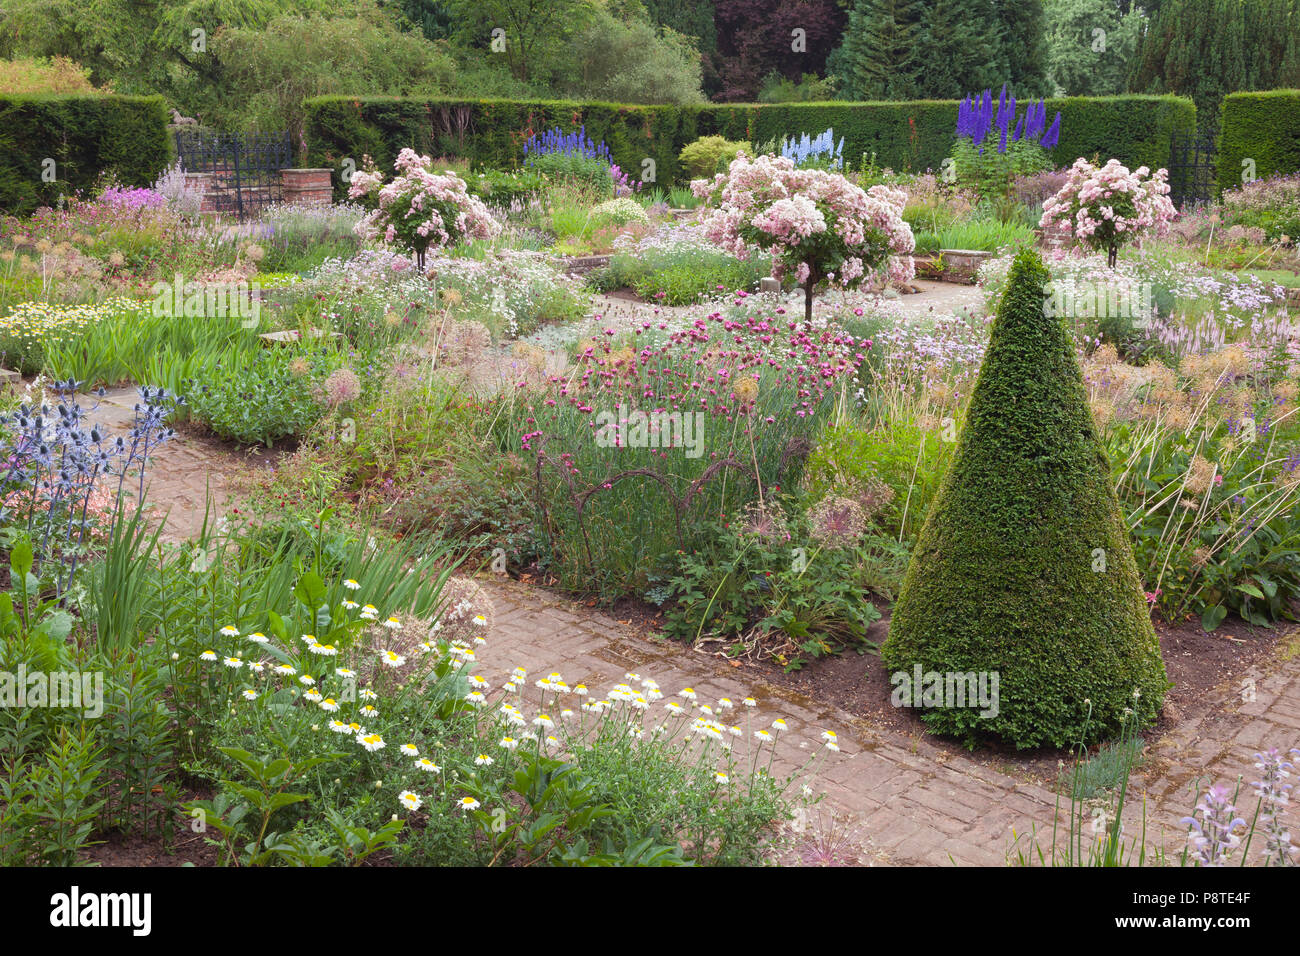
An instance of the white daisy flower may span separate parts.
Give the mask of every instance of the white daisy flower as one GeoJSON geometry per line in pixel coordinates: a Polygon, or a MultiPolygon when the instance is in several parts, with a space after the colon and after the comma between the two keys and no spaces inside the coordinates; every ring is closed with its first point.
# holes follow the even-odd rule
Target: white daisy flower
{"type": "Polygon", "coordinates": [[[412,744],[402,744],[399,749],[400,753],[406,756],[413,757],[418,757],[419,755],[418,748],[412,744]]]}
{"type": "Polygon", "coordinates": [[[427,758],[420,758],[415,763],[416,767],[425,772],[432,773],[440,773],[441,767],[427,758]]]}
{"type": "Polygon", "coordinates": [[[398,796],[399,801],[407,810],[414,811],[419,809],[422,804],[422,799],[411,791],[402,791],[398,796]]]}
{"type": "Polygon", "coordinates": [[[389,617],[383,622],[383,626],[391,630],[400,630],[402,627],[401,620],[396,616],[394,615],[389,617]]]}
{"type": "Polygon", "coordinates": [[[376,752],[386,746],[380,734],[370,734],[358,737],[358,743],[370,752],[376,752]]]}
{"type": "Polygon", "coordinates": [[[380,655],[381,662],[387,666],[393,668],[397,668],[405,665],[407,659],[402,655],[390,650],[383,650],[380,655]]]}
{"type": "Polygon", "coordinates": [[[200,654],[199,659],[203,661],[214,661],[217,659],[217,655],[212,650],[206,650],[200,654]]]}
{"type": "Polygon", "coordinates": [[[344,587],[350,590],[356,590],[360,589],[360,583],[353,579],[345,579],[343,583],[344,587]]]}
{"type": "Polygon", "coordinates": [[[461,799],[458,804],[460,808],[466,811],[472,811],[477,809],[480,807],[480,803],[472,797],[467,796],[461,799]]]}
{"type": "Polygon", "coordinates": [[[222,627],[220,630],[220,634],[227,637],[232,637],[239,636],[239,633],[236,627],[228,625],[222,627]]]}
{"type": "Polygon", "coordinates": [[[260,632],[255,632],[247,636],[247,639],[255,643],[262,644],[268,643],[269,639],[267,636],[260,632]]]}
{"type": "Polygon", "coordinates": [[[489,756],[481,754],[475,758],[474,764],[478,766],[491,766],[495,761],[489,756]]]}
{"type": "Polygon", "coordinates": [[[242,667],[243,663],[241,659],[237,657],[226,657],[223,662],[228,668],[239,669],[242,667]]]}
{"type": "Polygon", "coordinates": [[[331,713],[337,712],[340,708],[338,703],[332,698],[324,698],[319,703],[320,708],[325,711],[331,713]]]}
{"type": "Polygon", "coordinates": [[[250,689],[245,689],[242,693],[243,698],[248,701],[252,701],[257,699],[258,695],[256,692],[250,689]]]}

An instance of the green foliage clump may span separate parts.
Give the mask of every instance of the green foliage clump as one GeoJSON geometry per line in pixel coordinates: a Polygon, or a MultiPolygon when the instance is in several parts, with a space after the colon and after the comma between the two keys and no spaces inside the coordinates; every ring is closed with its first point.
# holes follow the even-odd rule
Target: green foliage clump
{"type": "Polygon", "coordinates": [[[489,168],[469,177],[467,181],[470,191],[493,207],[509,207],[514,201],[523,201],[538,195],[546,188],[547,182],[546,178],[542,173],[523,169],[512,172],[489,168]]]}
{"type": "Polygon", "coordinates": [[[725,170],[740,151],[753,152],[749,143],[738,141],[728,141],[723,136],[705,136],[682,148],[679,158],[687,176],[692,179],[708,177],[725,170]]]}
{"type": "Polygon", "coordinates": [[[770,505],[762,513],[775,526],[752,530],[739,526],[718,526],[701,549],[676,555],[676,566],[666,585],[651,594],[666,601],[664,634],[691,643],[702,637],[725,639],[735,649],[752,647],[791,670],[845,647],[864,648],[868,627],[882,616],[872,603],[862,600],[862,591],[878,586],[880,571],[893,567],[901,571],[898,546],[890,540],[858,537],[821,542],[811,537],[802,515],[787,521],[780,509],[770,505]]]}
{"type": "Polygon", "coordinates": [[[341,356],[329,349],[305,350],[274,348],[260,350],[251,355],[237,353],[226,361],[206,364],[187,396],[193,418],[206,425],[219,436],[245,443],[260,443],[271,446],[276,439],[300,436],[320,419],[326,408],[320,386],[327,375],[342,364],[341,356]]]}
{"type": "Polygon", "coordinates": [[[961,137],[955,142],[950,157],[958,186],[973,189],[981,198],[1007,195],[1016,177],[1032,176],[1052,168],[1047,151],[1037,143],[1027,140],[1009,142],[1005,153],[1000,153],[991,142],[980,149],[969,138],[961,137]]]}
{"type": "Polygon", "coordinates": [[[528,157],[528,169],[558,182],[589,190],[596,195],[602,197],[612,196],[614,191],[609,164],[603,158],[587,156],[576,152],[552,152],[528,157]]]}
{"type": "Polygon", "coordinates": [[[1105,454],[1100,444],[1072,344],[1062,320],[1045,315],[1043,289],[1050,275],[1035,252],[1027,250],[1016,256],[955,456],[917,542],[881,657],[892,671],[949,673],[998,672],[1000,704],[996,714],[982,719],[976,709],[927,706],[923,718],[932,731],[967,738],[993,737],[1027,748],[1115,735],[1131,711],[1140,727],[1155,718],[1168,683],[1105,454]]]}
{"type": "Polygon", "coordinates": [[[89,78],[89,70],[64,57],[55,56],[50,58],[23,58],[11,60],[0,60],[0,95],[27,94],[91,94],[112,92],[111,88],[97,89],[89,78]]]}
{"type": "Polygon", "coordinates": [[[645,299],[673,306],[694,304],[702,299],[739,290],[755,290],[760,278],[770,274],[770,258],[758,255],[742,261],[719,250],[707,250],[691,245],[684,245],[615,253],[606,267],[590,274],[587,281],[598,290],[606,292],[628,287],[645,299]]]}
{"type": "Polygon", "coordinates": [[[633,199],[629,197],[622,197],[599,204],[591,209],[591,216],[594,221],[623,226],[634,222],[644,224],[649,224],[649,218],[643,207],[633,199]]]}

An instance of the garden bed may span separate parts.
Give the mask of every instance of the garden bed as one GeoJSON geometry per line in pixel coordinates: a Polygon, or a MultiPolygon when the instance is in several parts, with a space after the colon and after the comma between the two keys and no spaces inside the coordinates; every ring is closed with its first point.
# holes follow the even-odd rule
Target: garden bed
{"type": "MultiPolygon", "coordinates": [[[[1171,687],[1159,720],[1142,734],[1150,743],[1222,708],[1225,701],[1240,700],[1245,675],[1294,643],[1300,631],[1295,625],[1279,625],[1272,629],[1260,628],[1234,617],[1209,634],[1194,620],[1177,626],[1160,620],[1154,621],[1171,687]]],[[[968,755],[988,763],[1009,761],[1044,780],[1055,779],[1058,759],[1069,761],[1069,753],[1050,748],[1033,751],[1019,751],[990,742],[972,752],[954,740],[930,735],[915,709],[892,706],[890,699],[894,689],[889,673],[877,654],[850,650],[817,659],[792,673],[772,663],[742,663],[737,672],[754,681],[763,681],[794,691],[815,701],[835,705],[861,718],[869,726],[925,740],[940,752],[968,755]]],[[[871,627],[866,640],[879,643],[888,637],[889,607],[881,603],[882,618],[871,627]]]]}

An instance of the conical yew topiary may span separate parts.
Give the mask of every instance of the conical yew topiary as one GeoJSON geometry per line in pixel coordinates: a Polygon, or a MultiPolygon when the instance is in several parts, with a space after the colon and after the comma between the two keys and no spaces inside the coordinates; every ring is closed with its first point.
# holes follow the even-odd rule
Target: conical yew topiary
{"type": "Polygon", "coordinates": [[[923,718],[933,732],[974,739],[996,737],[1022,748],[1096,740],[1116,733],[1125,719],[1144,726],[1156,717],[1168,683],[1105,454],[1098,438],[1075,353],[1063,320],[1045,314],[1043,288],[1050,275],[1035,251],[1024,250],[1013,263],[956,453],[919,537],[882,650],[882,660],[893,673],[895,704],[925,707],[923,718]],[[986,676],[985,693],[976,704],[973,674],[986,676]]]}

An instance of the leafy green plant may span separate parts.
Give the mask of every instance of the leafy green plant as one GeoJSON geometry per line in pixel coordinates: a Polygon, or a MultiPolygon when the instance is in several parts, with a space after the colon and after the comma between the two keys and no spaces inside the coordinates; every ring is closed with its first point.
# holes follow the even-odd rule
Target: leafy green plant
{"type": "Polygon", "coordinates": [[[759,279],[770,273],[771,266],[769,257],[757,255],[747,260],[739,260],[717,250],[706,250],[690,246],[638,250],[634,253],[616,253],[607,266],[588,275],[588,282],[601,292],[630,287],[642,298],[667,305],[686,305],[739,290],[756,290],[759,279]]]}
{"type": "Polygon", "coordinates": [[[76,731],[64,725],[47,743],[42,754],[30,760],[20,757],[4,761],[0,782],[0,863],[7,865],[31,865],[76,866],[79,852],[90,844],[96,817],[102,805],[104,763],[100,757],[93,726],[83,724],[76,731]]]}
{"type": "Polygon", "coordinates": [[[260,443],[270,447],[277,439],[300,436],[320,418],[325,408],[321,386],[328,374],[343,365],[343,357],[333,349],[316,347],[307,349],[276,348],[262,349],[249,356],[242,353],[224,353],[222,360],[206,364],[187,393],[192,417],[220,436],[246,443],[260,443]]]}
{"type": "Polygon", "coordinates": [[[960,137],[954,144],[950,155],[958,182],[961,186],[974,189],[982,198],[1006,195],[1017,177],[1029,176],[1053,168],[1047,152],[1037,143],[1024,139],[1009,143],[1004,154],[989,144],[981,150],[967,137],[960,137]]]}
{"type": "Polygon", "coordinates": [[[721,136],[705,136],[683,147],[679,155],[679,159],[689,180],[710,177],[719,172],[723,172],[740,151],[752,152],[753,148],[749,143],[741,141],[729,141],[721,136]]]}
{"type": "Polygon", "coordinates": [[[226,865],[255,866],[267,865],[279,851],[280,833],[269,830],[271,819],[283,809],[310,799],[309,794],[293,792],[288,789],[314,767],[330,762],[331,757],[309,757],[292,760],[287,756],[263,757],[233,746],[217,748],[243,770],[250,783],[246,784],[233,779],[222,780],[224,791],[211,800],[189,801],[181,809],[205,827],[211,826],[219,833],[220,841],[208,840],[224,849],[226,865]]]}
{"type": "MultiPolygon", "coordinates": [[[[837,542],[835,546],[823,546],[799,533],[801,523],[795,525],[796,538],[783,529],[769,533],[748,533],[742,528],[717,527],[707,538],[711,544],[695,552],[678,554],[676,568],[658,593],[666,602],[664,634],[686,641],[712,640],[775,659],[790,670],[846,646],[864,649],[867,629],[881,615],[874,605],[864,599],[859,554],[870,550],[856,541],[837,542]]],[[[764,523],[756,516],[755,525],[764,523]]]]}

